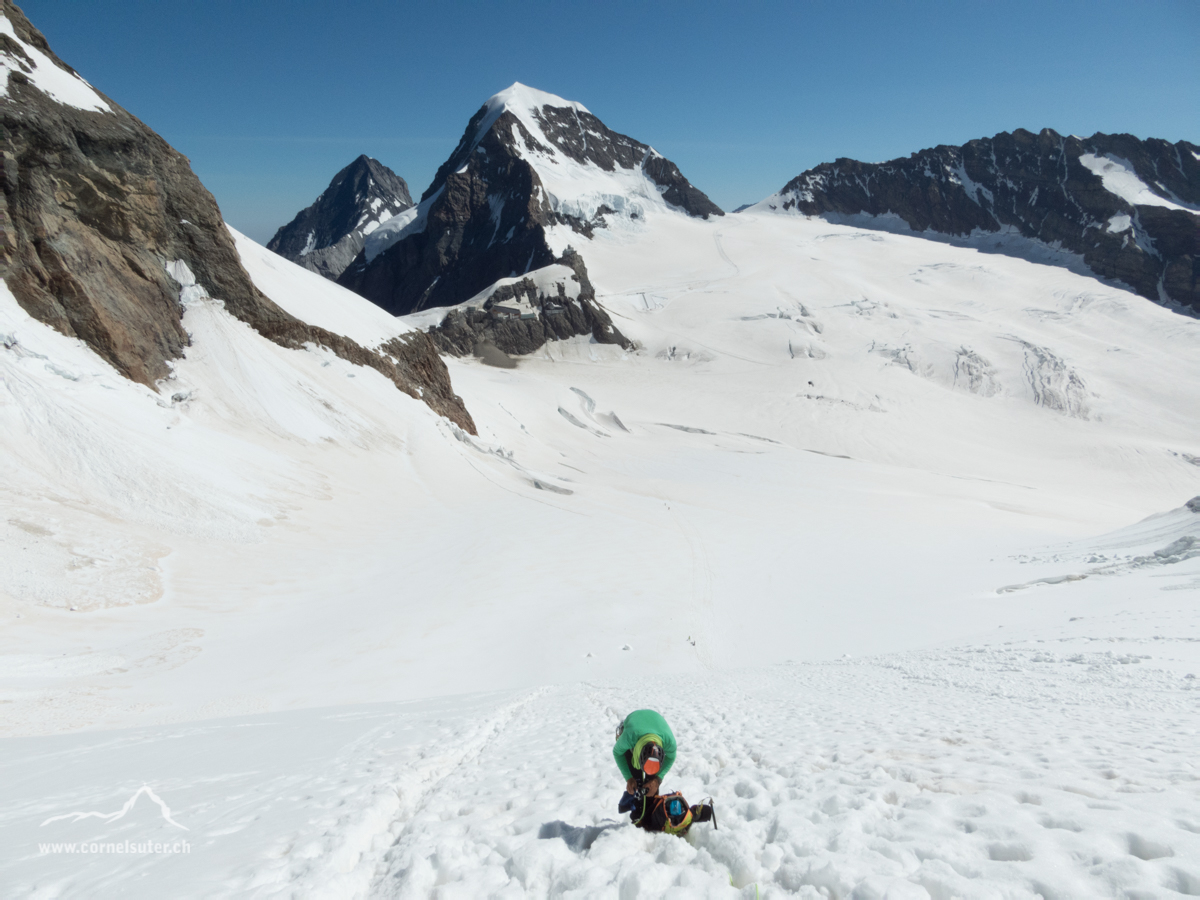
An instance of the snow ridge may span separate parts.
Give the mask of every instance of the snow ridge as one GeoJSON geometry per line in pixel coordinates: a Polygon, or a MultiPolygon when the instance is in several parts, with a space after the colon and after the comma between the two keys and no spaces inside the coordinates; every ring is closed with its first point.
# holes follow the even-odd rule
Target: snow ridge
{"type": "Polygon", "coordinates": [[[3,81],[0,85],[0,97],[7,97],[9,93],[9,83],[14,73],[18,73],[36,88],[59,103],[86,111],[103,112],[112,112],[111,108],[89,84],[76,73],[61,66],[52,58],[19,37],[7,16],[0,16],[0,35],[9,41],[0,41],[0,68],[3,72],[3,81]]]}

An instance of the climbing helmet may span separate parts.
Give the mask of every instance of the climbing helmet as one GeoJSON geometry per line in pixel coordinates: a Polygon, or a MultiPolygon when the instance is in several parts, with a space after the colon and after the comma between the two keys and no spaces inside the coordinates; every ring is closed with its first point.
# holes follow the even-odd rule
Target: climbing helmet
{"type": "Polygon", "coordinates": [[[663,751],[661,745],[649,741],[642,749],[639,762],[639,766],[644,773],[648,775],[657,775],[661,768],[663,757],[663,751]]]}

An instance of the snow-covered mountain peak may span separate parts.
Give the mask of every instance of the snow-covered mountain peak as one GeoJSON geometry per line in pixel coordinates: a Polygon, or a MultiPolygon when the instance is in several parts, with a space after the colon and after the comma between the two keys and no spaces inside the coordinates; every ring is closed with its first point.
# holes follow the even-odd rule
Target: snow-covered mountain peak
{"type": "Polygon", "coordinates": [[[497,281],[547,266],[599,229],[619,224],[640,226],[650,213],[706,218],[724,213],[686,179],[675,164],[646,144],[612,130],[581,104],[517,83],[492,96],[474,113],[454,151],[439,169],[416,209],[381,226],[364,243],[364,250],[338,281],[397,314],[462,303],[497,281]],[[447,258],[446,247],[453,248],[454,258],[447,258]]]}
{"type": "Polygon", "coordinates": [[[450,174],[466,174],[473,162],[482,163],[491,156],[517,157],[527,162],[539,178],[549,210],[565,218],[574,230],[585,234],[606,215],[638,219],[653,206],[706,218],[723,212],[685,180],[676,166],[648,145],[611,130],[582,104],[516,82],[490,98],[471,119],[461,141],[422,199],[429,198],[441,188],[450,174]]]}
{"type": "Polygon", "coordinates": [[[520,118],[534,121],[538,111],[545,107],[560,109],[570,109],[578,113],[591,115],[590,111],[581,103],[567,100],[557,95],[525,85],[519,82],[515,82],[507,88],[495,94],[483,105],[488,114],[477,131],[477,137],[481,138],[500,115],[507,111],[520,118]]]}

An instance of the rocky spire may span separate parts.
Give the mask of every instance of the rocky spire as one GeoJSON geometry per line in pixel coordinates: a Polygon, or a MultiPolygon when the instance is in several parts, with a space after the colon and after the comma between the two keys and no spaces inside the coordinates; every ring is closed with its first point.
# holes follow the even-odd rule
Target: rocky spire
{"type": "Polygon", "coordinates": [[[330,184],[314,203],[302,211],[288,224],[280,228],[267,246],[272,251],[327,278],[336,279],[362,249],[364,239],[387,220],[413,206],[406,182],[387,167],[370,157],[361,155],[335,175],[330,184]]]}

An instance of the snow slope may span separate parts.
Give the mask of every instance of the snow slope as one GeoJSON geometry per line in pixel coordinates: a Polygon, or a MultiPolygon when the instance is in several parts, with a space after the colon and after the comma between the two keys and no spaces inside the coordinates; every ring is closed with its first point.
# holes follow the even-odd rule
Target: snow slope
{"type": "Polygon", "coordinates": [[[1100,176],[1105,189],[1132,205],[1148,205],[1193,212],[1200,211],[1199,207],[1174,202],[1156,194],[1140,179],[1130,162],[1110,154],[1098,157],[1094,154],[1085,154],[1080,157],[1080,162],[1089,170],[1100,176]]]}
{"type": "Polygon", "coordinates": [[[37,48],[23,41],[17,36],[10,20],[5,16],[0,16],[0,32],[11,44],[12,49],[5,49],[0,55],[0,70],[3,74],[3,82],[0,86],[0,98],[8,95],[8,82],[12,72],[18,71],[24,74],[32,85],[59,103],[90,111],[111,112],[110,107],[88,83],[76,73],[60,67],[49,57],[37,48]]]}
{"type": "MultiPolygon", "coordinates": [[[[26,316],[2,293],[0,699],[5,701],[0,876],[12,896],[563,896],[1089,897],[1162,896],[1200,891],[1195,759],[1198,557],[1190,553],[1200,517],[1181,506],[1200,489],[1200,323],[1060,268],[910,237],[750,212],[713,223],[649,210],[639,228],[596,233],[587,261],[601,301],[639,352],[576,341],[553,344],[511,369],[448,361],[481,436],[467,436],[374,374],[318,351],[283,351],[202,298],[186,308],[193,345],[158,394],[123,380],[81,347],[26,316]],[[636,705],[660,706],[682,739],[675,782],[691,800],[715,796],[722,828],[680,840],[645,836],[617,823],[609,746],[614,718],[636,705]],[[40,841],[163,839],[189,839],[190,854],[42,854],[40,841]],[[180,832],[143,796],[120,821],[41,822],[72,811],[118,812],[144,782],[169,806],[180,832]]],[[[331,284],[237,240],[255,282],[290,311],[383,339],[393,326],[331,284]]]]}
{"type": "Polygon", "coordinates": [[[413,331],[412,327],[348,290],[313,272],[291,263],[229,227],[243,264],[257,287],[286,311],[301,320],[350,338],[364,347],[373,348],[399,335],[413,331]]]}

